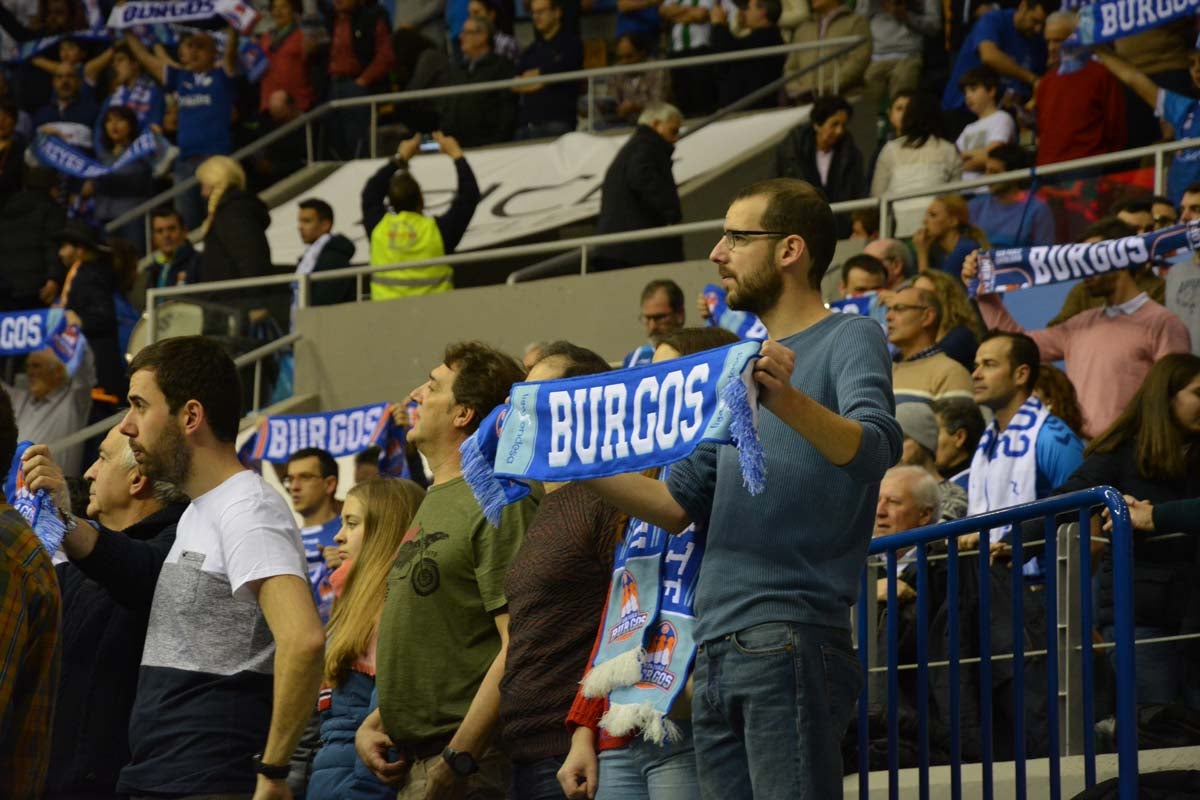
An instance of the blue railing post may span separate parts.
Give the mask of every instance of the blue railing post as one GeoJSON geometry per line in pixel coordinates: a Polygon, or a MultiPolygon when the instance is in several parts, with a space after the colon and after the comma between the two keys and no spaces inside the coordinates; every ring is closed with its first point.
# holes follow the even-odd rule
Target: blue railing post
{"type": "Polygon", "coordinates": [[[1104,487],[1105,503],[1112,521],[1111,557],[1113,562],[1114,602],[1114,621],[1116,645],[1117,696],[1116,701],[1119,794],[1122,800],[1133,800],[1137,795],[1138,760],[1136,718],[1136,675],[1134,646],[1133,545],[1133,531],[1128,510],[1121,495],[1110,487],[1104,487]]]}
{"type": "Polygon", "coordinates": [[[919,771],[919,800],[929,800],[929,736],[928,713],[929,708],[928,671],[928,614],[929,598],[927,554],[925,544],[916,546],[917,561],[917,627],[916,638],[917,660],[918,757],[919,771]]]}
{"type": "Polygon", "coordinates": [[[1014,524],[1010,530],[1012,600],[1011,604],[1013,645],[1012,658],[1012,689],[1014,697],[1013,732],[1013,750],[1015,795],[1019,799],[1026,797],[1024,669],[1024,630],[1023,591],[1024,587],[1022,530],[1020,524],[1014,524]]]}
{"type": "Polygon", "coordinates": [[[1046,680],[1047,708],[1047,722],[1049,738],[1049,776],[1051,800],[1060,800],[1061,796],[1059,715],[1058,708],[1059,665],[1058,660],[1057,527],[1053,516],[1047,516],[1044,521],[1045,612],[1047,633],[1046,680]]]}
{"type": "Polygon", "coordinates": [[[993,800],[992,697],[990,594],[990,528],[980,531],[977,552],[978,560],[979,667],[980,741],[983,800],[993,800]]]}
{"type": "Polygon", "coordinates": [[[860,580],[860,594],[857,606],[857,635],[858,655],[863,678],[863,684],[858,703],[857,740],[860,800],[869,800],[869,774],[870,770],[869,753],[869,655],[871,642],[868,641],[868,612],[876,606],[873,600],[876,594],[868,589],[873,589],[873,581],[869,583],[869,577],[874,571],[870,565],[865,565],[860,580]]]}
{"type": "Polygon", "coordinates": [[[896,588],[897,572],[896,549],[888,549],[887,554],[887,637],[888,655],[887,674],[888,696],[887,704],[888,710],[888,761],[889,783],[888,793],[890,800],[899,800],[898,707],[899,692],[897,651],[898,647],[897,593],[896,588]]]}
{"type": "Polygon", "coordinates": [[[1081,612],[1081,652],[1080,659],[1082,682],[1082,728],[1084,747],[1084,766],[1085,786],[1089,788],[1095,785],[1096,779],[1094,727],[1095,723],[1094,700],[1094,670],[1092,641],[1093,619],[1091,576],[1091,512],[1087,505],[1079,510],[1079,532],[1081,612]]]}
{"type": "Polygon", "coordinates": [[[962,800],[961,760],[960,683],[960,653],[958,596],[959,572],[958,539],[954,536],[947,538],[947,597],[956,599],[948,604],[949,695],[951,782],[951,800],[962,800]]]}

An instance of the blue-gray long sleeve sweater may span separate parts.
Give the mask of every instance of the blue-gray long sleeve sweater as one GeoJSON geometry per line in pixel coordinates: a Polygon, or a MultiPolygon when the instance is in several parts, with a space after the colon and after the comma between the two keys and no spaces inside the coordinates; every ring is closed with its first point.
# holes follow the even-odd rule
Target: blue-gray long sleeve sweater
{"type": "Polygon", "coordinates": [[[704,445],[687,459],[672,466],[667,488],[707,538],[696,598],[697,642],[709,641],[759,623],[785,621],[847,627],[871,535],[880,478],[900,457],[902,436],[894,414],[890,359],[880,325],[865,317],[835,314],[780,342],[797,353],[792,385],[829,409],[863,425],[860,448],[848,465],[832,465],[813,445],[765,408],[760,409],[759,432],[768,465],[765,492],[752,498],[743,487],[736,448],[726,445],[704,445]]]}

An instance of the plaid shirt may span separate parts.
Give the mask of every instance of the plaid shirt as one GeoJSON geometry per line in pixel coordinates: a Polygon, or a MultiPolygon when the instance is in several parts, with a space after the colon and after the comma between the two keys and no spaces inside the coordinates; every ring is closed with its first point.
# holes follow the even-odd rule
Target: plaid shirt
{"type": "Polygon", "coordinates": [[[23,517],[10,505],[0,502],[0,553],[3,563],[0,573],[0,744],[0,798],[35,798],[41,795],[50,758],[51,730],[59,668],[60,592],[51,560],[23,517]]]}

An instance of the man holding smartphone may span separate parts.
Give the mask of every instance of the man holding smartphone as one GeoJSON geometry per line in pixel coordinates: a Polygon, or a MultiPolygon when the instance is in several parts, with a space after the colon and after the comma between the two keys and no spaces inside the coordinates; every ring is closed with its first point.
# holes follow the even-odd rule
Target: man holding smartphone
{"type": "MultiPolygon", "coordinates": [[[[388,160],[365,184],[361,198],[364,224],[370,243],[370,265],[391,265],[435,259],[453,252],[461,240],[481,198],[477,182],[456,139],[436,131],[431,136],[438,149],[454,161],[459,186],[447,212],[435,218],[425,216],[421,188],[408,169],[408,162],[422,145],[422,134],[417,134],[401,143],[395,156],[388,160]]],[[[371,300],[382,300],[448,291],[453,288],[453,269],[448,264],[434,264],[392,269],[371,275],[371,300]]]]}

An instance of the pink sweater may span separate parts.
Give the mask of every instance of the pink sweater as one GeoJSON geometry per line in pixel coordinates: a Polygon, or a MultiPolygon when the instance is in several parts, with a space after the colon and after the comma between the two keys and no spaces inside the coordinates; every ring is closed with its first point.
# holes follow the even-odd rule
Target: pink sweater
{"type": "MultiPolygon", "coordinates": [[[[1084,415],[1084,433],[1089,439],[1098,436],[1116,419],[1139,388],[1154,362],[1165,354],[1190,352],[1190,338],[1187,328],[1177,316],[1155,301],[1149,300],[1135,312],[1108,317],[1104,308],[1090,309],[1073,316],[1062,324],[1041,330],[1027,332],[1037,344],[1044,362],[1065,360],[1066,374],[1074,386],[1084,415]]],[[[1007,310],[997,294],[979,297],[979,307],[987,327],[1011,332],[1025,332],[1007,310]]]]}

